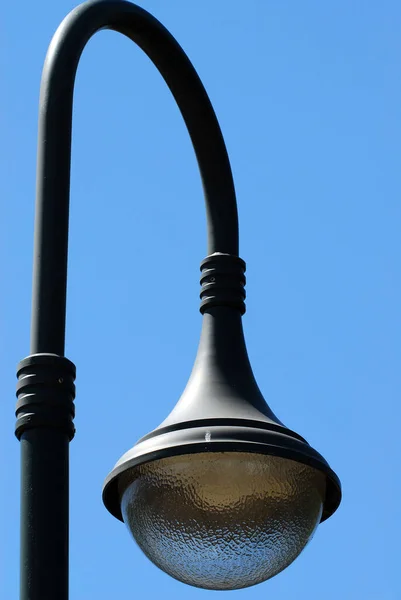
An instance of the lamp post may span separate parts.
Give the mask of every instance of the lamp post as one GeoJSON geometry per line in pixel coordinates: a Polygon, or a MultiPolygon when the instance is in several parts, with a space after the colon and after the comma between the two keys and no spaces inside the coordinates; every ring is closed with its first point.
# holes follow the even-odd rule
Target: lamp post
{"type": "Polygon", "coordinates": [[[238,257],[238,222],[234,186],[226,149],[214,111],[202,84],[188,58],[169,32],[146,11],[124,0],[91,0],[73,10],[60,25],[48,50],[41,83],[34,257],[31,354],[18,364],[16,435],[21,443],[21,600],[64,600],[68,599],[68,447],[74,435],[75,366],[64,355],[72,106],[75,75],[81,53],[90,37],[104,27],[124,34],[140,46],[158,68],[178,104],[193,143],[203,183],[208,225],[208,255],[201,265],[201,308],[203,327],[196,361],[186,388],[176,407],[158,428],[141,439],[116,465],[104,483],[103,500],[108,510],[127,525],[140,547],[155,564],[177,579],[196,586],[211,589],[237,589],[266,580],[290,564],[303,549],[320,521],[327,519],[338,507],[341,496],[340,482],[325,460],[299,435],[285,427],[268,407],[254,379],[243,337],[242,316],[245,311],[245,263],[238,257]]]}

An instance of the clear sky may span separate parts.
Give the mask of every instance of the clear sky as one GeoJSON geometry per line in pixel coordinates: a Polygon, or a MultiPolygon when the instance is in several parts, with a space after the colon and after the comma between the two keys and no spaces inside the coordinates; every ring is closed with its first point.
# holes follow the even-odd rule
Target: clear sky
{"type": "MultiPolygon", "coordinates": [[[[143,0],[142,4],[171,30],[192,60],[212,100],[226,140],[237,188],[240,222],[240,254],[247,263],[247,309],[244,324],[250,358],[261,389],[279,418],[320,450],[340,476],[343,486],[343,503],[333,518],[319,527],[313,541],[291,567],[263,585],[231,593],[239,600],[270,598],[277,600],[400,600],[400,560],[400,349],[401,53],[401,4],[396,0],[281,1],[239,0],[143,0]]],[[[184,586],[155,568],[131,540],[126,528],[105,510],[100,499],[103,479],[123,452],[166,417],[184,388],[194,360],[201,322],[198,310],[199,264],[206,254],[204,206],[196,162],[184,124],[164,81],[144,54],[128,40],[112,32],[101,32],[90,42],[83,55],[77,76],[74,112],[67,334],[66,355],[77,364],[76,437],[71,445],[71,598],[75,600],[123,598],[203,599],[217,594],[184,586]]],[[[0,28],[1,115],[0,169],[1,223],[1,382],[0,424],[2,488],[0,496],[0,596],[5,599],[17,598],[19,537],[19,447],[14,435],[15,364],[29,352],[29,333],[38,95],[41,70],[48,42],[60,21],[74,6],[73,0],[4,3],[0,28]]]]}

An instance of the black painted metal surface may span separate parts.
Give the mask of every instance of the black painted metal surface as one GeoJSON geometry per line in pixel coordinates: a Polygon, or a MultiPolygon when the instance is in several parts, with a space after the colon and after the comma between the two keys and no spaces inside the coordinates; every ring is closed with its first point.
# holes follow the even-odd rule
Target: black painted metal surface
{"type": "Polygon", "coordinates": [[[221,132],[211,104],[200,80],[186,55],[170,33],[151,15],[136,5],[120,0],[94,0],[79,6],[68,15],[55,34],[48,50],[41,81],[38,145],[36,214],[35,221],[33,293],[31,332],[31,356],[19,365],[19,382],[16,433],[21,442],[22,473],[21,484],[21,573],[20,600],[66,600],[68,596],[68,443],[73,434],[73,408],[61,399],[66,397],[65,384],[53,385],[51,369],[58,380],[63,377],[48,365],[47,381],[39,381],[44,369],[32,355],[44,354],[62,358],[64,354],[68,236],[72,114],[74,80],[80,56],[87,42],[98,30],[106,28],[122,33],[134,41],[152,60],[166,81],[181,111],[193,143],[203,183],[208,221],[209,252],[238,253],[238,225],[235,193],[229,161],[221,132]],[[22,377],[22,365],[28,362],[30,366],[29,376],[22,377]],[[35,384],[33,394],[26,393],[28,381],[35,384]]]}
{"type": "Polygon", "coordinates": [[[18,365],[16,436],[21,440],[22,473],[21,486],[21,600],[68,600],[68,445],[74,434],[75,366],[64,357],[72,113],[74,80],[80,56],[88,40],[100,29],[112,29],[129,37],[149,56],[166,81],[181,111],[193,143],[204,188],[207,217],[209,255],[202,263],[201,310],[204,322],[196,363],[187,386],[177,406],[161,426],[146,436],[121,459],[105,482],[104,501],[111,513],[120,519],[118,481],[133,465],[160,457],[199,451],[252,451],[279,455],[315,466],[326,474],[328,485],[323,519],[329,517],[338,506],[341,494],[339,481],[324,459],[297,434],[287,429],[275,416],[266,403],[253,376],[243,336],[241,316],[245,310],[245,264],[238,256],[238,218],[232,174],[223,138],[214,112],[203,86],[185,53],[165,28],[146,11],[124,0],[91,0],[72,11],[58,28],[49,48],[41,81],[35,230],[31,354],[18,365]]]}

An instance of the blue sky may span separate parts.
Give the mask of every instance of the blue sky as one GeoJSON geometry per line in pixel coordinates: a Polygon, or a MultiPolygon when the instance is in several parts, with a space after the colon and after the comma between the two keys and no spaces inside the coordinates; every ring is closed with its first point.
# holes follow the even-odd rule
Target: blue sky
{"type": "MultiPolygon", "coordinates": [[[[260,387],[280,420],[301,434],[324,455],[342,479],[344,498],[338,513],[319,528],[313,541],[291,567],[263,585],[230,593],[240,600],[265,597],[277,600],[398,600],[401,596],[399,572],[401,526],[399,464],[400,333],[401,65],[401,4],[395,0],[326,2],[207,0],[201,2],[145,0],[140,4],[165,24],[187,52],[204,83],[219,118],[232,163],[240,216],[240,254],[247,263],[247,309],[244,324],[250,358],[260,387]]],[[[164,419],[184,389],[194,359],[201,323],[198,307],[199,264],[206,254],[204,206],[196,162],[185,127],[168,89],[147,57],[128,40],[111,32],[101,32],[90,42],[83,55],[77,76],[74,114],[66,355],[77,364],[76,437],[71,445],[71,596],[74,600],[121,598],[199,599],[218,594],[188,587],[164,575],[141,554],[123,525],[108,514],[101,502],[102,481],[121,454],[164,419]]],[[[0,236],[2,291],[0,302],[2,334],[0,372],[3,387],[0,424],[2,484],[0,499],[0,591],[3,598],[18,597],[19,449],[14,433],[15,364],[29,352],[29,332],[38,96],[41,69],[48,43],[59,22],[75,6],[71,0],[22,2],[3,6],[0,42],[0,71],[2,76],[0,166],[2,213],[0,236]]]]}

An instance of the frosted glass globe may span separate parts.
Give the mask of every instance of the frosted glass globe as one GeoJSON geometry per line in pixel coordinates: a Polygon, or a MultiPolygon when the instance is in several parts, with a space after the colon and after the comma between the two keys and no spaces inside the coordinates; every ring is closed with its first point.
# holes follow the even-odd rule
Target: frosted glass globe
{"type": "Polygon", "coordinates": [[[299,555],[312,536],[321,518],[325,489],[325,475],[315,469],[288,459],[252,453],[228,452],[211,452],[166,458],[144,464],[133,469],[130,474],[131,482],[122,494],[122,512],[124,521],[143,552],[161,569],[178,580],[197,587],[216,590],[238,589],[254,585],[270,578],[284,569],[299,555]]]}

